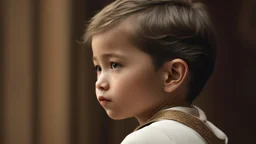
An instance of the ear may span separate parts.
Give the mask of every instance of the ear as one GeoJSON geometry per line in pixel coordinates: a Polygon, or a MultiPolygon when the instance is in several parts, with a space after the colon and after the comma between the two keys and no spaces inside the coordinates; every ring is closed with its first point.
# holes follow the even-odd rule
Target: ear
{"type": "Polygon", "coordinates": [[[163,65],[164,73],[164,91],[169,93],[174,91],[178,88],[180,87],[185,83],[188,76],[188,66],[186,62],[184,60],[180,59],[175,59],[167,62],[163,65]]]}

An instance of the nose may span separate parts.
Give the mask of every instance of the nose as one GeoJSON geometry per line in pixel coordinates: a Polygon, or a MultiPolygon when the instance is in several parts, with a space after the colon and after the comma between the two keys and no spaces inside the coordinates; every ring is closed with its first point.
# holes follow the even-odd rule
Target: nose
{"type": "Polygon", "coordinates": [[[99,90],[105,91],[109,89],[109,84],[106,79],[105,80],[102,74],[98,79],[95,84],[95,87],[99,90]]]}

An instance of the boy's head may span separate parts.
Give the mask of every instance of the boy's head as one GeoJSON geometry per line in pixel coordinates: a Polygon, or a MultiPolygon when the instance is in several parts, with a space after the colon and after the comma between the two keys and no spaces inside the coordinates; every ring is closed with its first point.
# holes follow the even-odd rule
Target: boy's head
{"type": "MultiPolygon", "coordinates": [[[[93,17],[87,28],[84,38],[85,43],[90,44],[93,49],[93,53],[100,52],[99,47],[103,49],[103,45],[99,45],[96,43],[101,43],[104,38],[100,38],[100,34],[105,35],[105,38],[113,36],[109,31],[117,31],[118,27],[120,32],[124,28],[123,32],[126,36],[131,45],[135,47],[140,51],[146,54],[151,58],[153,66],[156,71],[164,67],[165,63],[177,60],[182,60],[181,63],[184,63],[184,72],[182,73],[188,81],[186,85],[187,89],[186,97],[189,102],[192,102],[196,96],[200,93],[213,71],[215,59],[215,36],[214,29],[204,6],[200,3],[193,3],[188,0],[117,0],[107,6],[101,11],[93,17]],[[123,27],[119,28],[121,24],[123,27]]],[[[171,77],[175,77],[175,65],[172,65],[174,70],[171,77]]],[[[110,47],[111,43],[106,42],[106,47],[110,47]]],[[[95,67],[101,71],[102,67],[95,67]]],[[[116,37],[117,42],[120,37],[116,37]]],[[[127,45],[125,41],[123,45],[127,45]]]]}

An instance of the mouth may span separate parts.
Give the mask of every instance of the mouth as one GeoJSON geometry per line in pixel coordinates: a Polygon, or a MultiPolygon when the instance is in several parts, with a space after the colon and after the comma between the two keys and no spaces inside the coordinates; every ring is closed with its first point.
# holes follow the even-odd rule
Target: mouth
{"type": "Polygon", "coordinates": [[[103,105],[105,105],[110,102],[111,102],[111,100],[106,98],[102,96],[99,96],[98,98],[99,102],[103,105]]]}

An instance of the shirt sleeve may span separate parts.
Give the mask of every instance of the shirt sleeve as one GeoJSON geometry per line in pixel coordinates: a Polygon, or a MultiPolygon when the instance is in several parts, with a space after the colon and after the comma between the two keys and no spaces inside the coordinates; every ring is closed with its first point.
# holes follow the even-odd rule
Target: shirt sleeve
{"type": "Polygon", "coordinates": [[[159,129],[152,127],[146,127],[142,129],[141,129],[130,134],[123,140],[121,144],[175,144],[177,143],[162,131],[159,129]]]}

